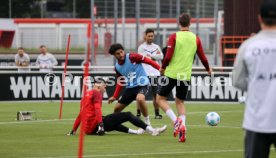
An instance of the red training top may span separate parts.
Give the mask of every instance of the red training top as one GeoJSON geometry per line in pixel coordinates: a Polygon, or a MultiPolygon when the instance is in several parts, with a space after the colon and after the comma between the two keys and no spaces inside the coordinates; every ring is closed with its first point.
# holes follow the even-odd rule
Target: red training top
{"type": "Polygon", "coordinates": [[[92,90],[87,91],[86,95],[83,98],[81,102],[82,103],[82,107],[81,111],[75,121],[73,128],[74,131],[76,131],[81,121],[81,114],[84,114],[84,120],[85,132],[86,134],[90,134],[94,131],[98,124],[98,123],[102,122],[102,109],[101,111],[102,103],[102,95],[99,91],[95,90],[92,89],[92,90]]]}

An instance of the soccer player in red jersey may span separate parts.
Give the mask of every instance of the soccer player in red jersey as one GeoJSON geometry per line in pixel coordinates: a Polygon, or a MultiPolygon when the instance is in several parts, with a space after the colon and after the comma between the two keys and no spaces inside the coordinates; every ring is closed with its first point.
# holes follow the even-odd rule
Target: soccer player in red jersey
{"type": "Polygon", "coordinates": [[[106,90],[106,82],[102,79],[98,78],[95,82],[92,90],[87,91],[87,93],[83,97],[81,102],[82,106],[81,112],[79,114],[74,123],[73,128],[67,135],[74,135],[76,132],[80,124],[82,119],[82,115],[84,115],[84,119],[85,133],[90,134],[102,135],[106,132],[112,131],[114,130],[126,133],[135,134],[142,134],[146,131],[154,136],[158,135],[166,130],[166,125],[161,128],[153,128],[145,123],[135,116],[130,112],[125,112],[110,114],[106,116],[102,116],[102,109],[101,111],[102,103],[102,95],[106,90]],[[123,125],[121,125],[127,121],[131,122],[134,126],[141,128],[137,130],[131,129],[123,125]]]}

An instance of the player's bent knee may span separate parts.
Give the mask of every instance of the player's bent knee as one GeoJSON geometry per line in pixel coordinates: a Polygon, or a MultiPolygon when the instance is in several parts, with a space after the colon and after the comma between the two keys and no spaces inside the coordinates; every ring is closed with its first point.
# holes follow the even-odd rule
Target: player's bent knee
{"type": "Polygon", "coordinates": [[[184,103],[184,100],[177,97],[175,99],[176,104],[180,103],[178,104],[183,103],[184,103]]]}
{"type": "Polygon", "coordinates": [[[134,116],[130,111],[126,112],[123,112],[125,116],[129,117],[134,116]]]}
{"type": "Polygon", "coordinates": [[[115,107],[114,109],[114,113],[117,113],[122,111],[123,110],[119,107],[115,107]]]}
{"type": "Polygon", "coordinates": [[[143,95],[139,95],[136,97],[136,101],[139,102],[144,102],[145,100],[145,96],[143,95]]]}
{"type": "Polygon", "coordinates": [[[128,115],[134,115],[129,111],[125,113],[128,115]]]}
{"type": "Polygon", "coordinates": [[[118,103],[114,108],[114,113],[117,113],[122,111],[126,106],[126,105],[118,103]]]}
{"type": "Polygon", "coordinates": [[[158,93],[156,97],[156,102],[159,103],[166,100],[167,98],[159,95],[158,93]]]}

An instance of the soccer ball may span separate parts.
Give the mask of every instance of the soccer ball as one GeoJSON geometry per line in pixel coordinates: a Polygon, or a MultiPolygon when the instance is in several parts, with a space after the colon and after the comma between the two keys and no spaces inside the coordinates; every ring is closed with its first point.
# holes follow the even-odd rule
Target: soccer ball
{"type": "Polygon", "coordinates": [[[210,112],[206,115],[205,119],[206,123],[211,126],[217,126],[218,125],[220,121],[220,117],[218,113],[214,112],[210,112]]]}

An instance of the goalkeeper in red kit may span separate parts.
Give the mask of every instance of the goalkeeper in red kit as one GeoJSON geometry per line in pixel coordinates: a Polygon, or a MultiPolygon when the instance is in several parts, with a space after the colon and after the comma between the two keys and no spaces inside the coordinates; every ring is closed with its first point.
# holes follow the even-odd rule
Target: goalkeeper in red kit
{"type": "Polygon", "coordinates": [[[153,128],[145,123],[135,116],[130,112],[123,112],[110,114],[106,116],[102,116],[102,96],[106,89],[106,82],[102,79],[98,78],[93,85],[93,89],[86,92],[85,96],[81,99],[82,108],[79,114],[74,123],[73,128],[67,135],[74,135],[76,132],[82,120],[82,115],[84,115],[84,130],[86,134],[93,135],[103,135],[107,132],[113,131],[115,130],[121,132],[133,134],[143,134],[145,130],[152,135],[156,136],[165,131],[167,126],[165,125],[160,128],[153,128]],[[129,121],[134,125],[140,129],[134,130],[127,127],[121,124],[129,121]]]}

